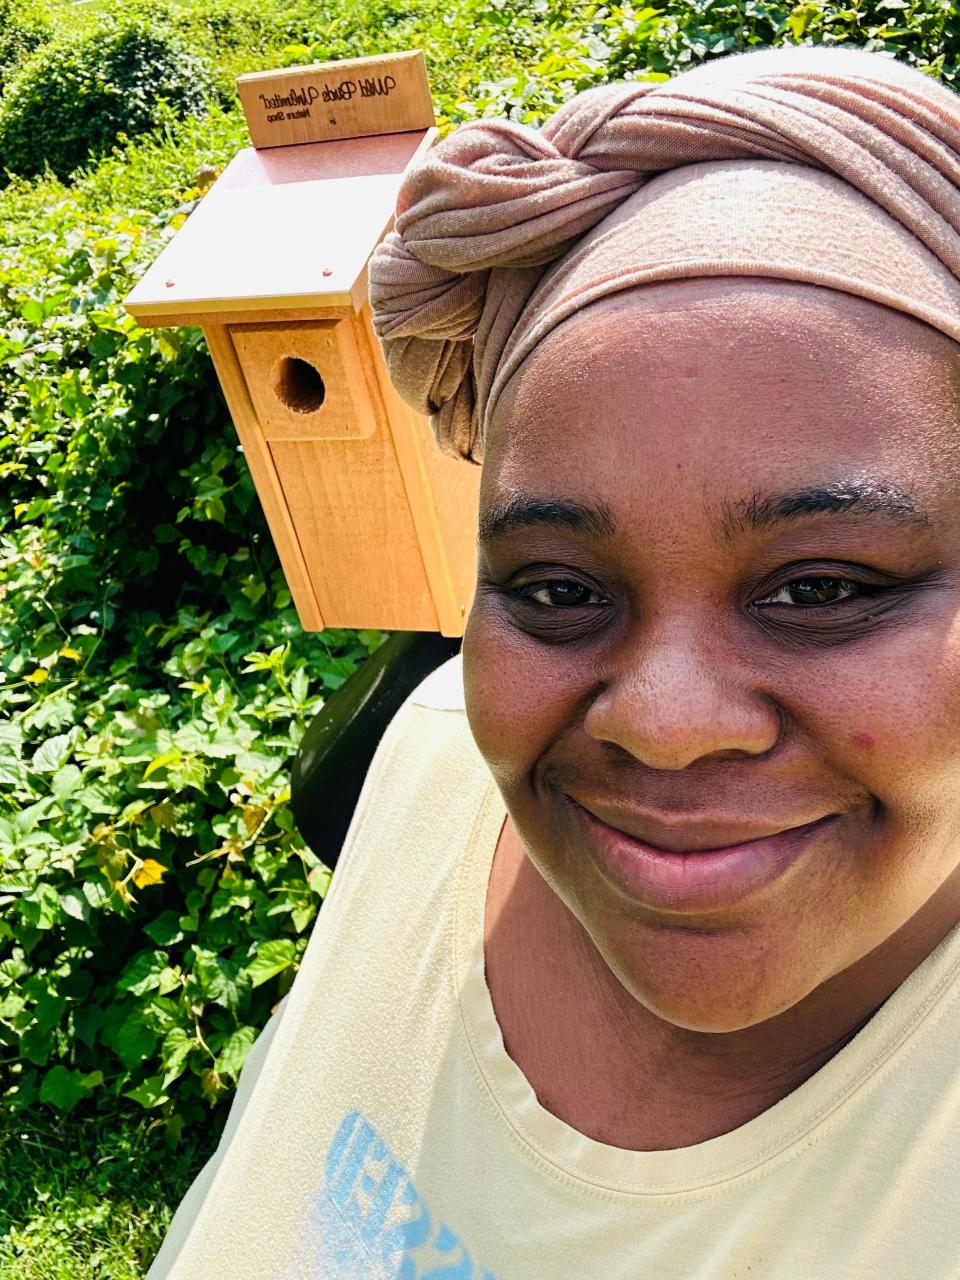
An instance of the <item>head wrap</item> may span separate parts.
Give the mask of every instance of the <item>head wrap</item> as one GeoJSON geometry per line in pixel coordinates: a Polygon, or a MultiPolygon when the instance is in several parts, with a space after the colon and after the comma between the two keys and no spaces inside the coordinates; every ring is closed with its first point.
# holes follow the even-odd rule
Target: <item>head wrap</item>
{"type": "Polygon", "coordinates": [[[501,119],[466,123],[436,145],[405,177],[398,199],[396,224],[369,261],[369,289],[375,324],[394,385],[405,400],[430,419],[443,451],[479,462],[486,430],[502,388],[535,346],[575,311],[607,295],[645,283],[699,276],[761,276],[811,283],[859,295],[913,315],[960,342],[960,98],[927,76],[877,53],[849,49],[798,47],[765,50],[718,59],[662,83],[621,82],[582,92],[565,104],[538,130],[501,119]]]}

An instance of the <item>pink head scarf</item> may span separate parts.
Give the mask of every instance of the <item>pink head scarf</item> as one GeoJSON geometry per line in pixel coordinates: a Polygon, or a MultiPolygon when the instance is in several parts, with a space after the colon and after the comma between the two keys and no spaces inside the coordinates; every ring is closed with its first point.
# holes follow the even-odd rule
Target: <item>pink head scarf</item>
{"type": "Polygon", "coordinates": [[[395,387],[406,401],[430,418],[442,450],[477,462],[482,459],[484,435],[503,387],[534,347],[575,311],[607,295],[645,283],[701,276],[759,276],[811,283],[858,295],[909,313],[960,342],[960,98],[928,77],[879,54],[843,49],[801,47],[766,50],[716,60],[661,84],[621,82],[578,94],[537,130],[500,119],[467,123],[436,145],[405,178],[398,200],[396,225],[371,258],[369,276],[374,321],[395,387]]]}

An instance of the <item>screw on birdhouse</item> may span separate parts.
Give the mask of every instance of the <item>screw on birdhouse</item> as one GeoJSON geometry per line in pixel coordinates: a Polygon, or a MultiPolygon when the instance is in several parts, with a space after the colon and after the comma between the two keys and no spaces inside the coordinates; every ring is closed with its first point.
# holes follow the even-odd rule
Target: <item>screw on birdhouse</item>
{"type": "Polygon", "coordinates": [[[328,277],[332,276],[333,272],[331,268],[327,267],[322,270],[322,274],[324,277],[328,277]]]}
{"type": "Polygon", "coordinates": [[[174,287],[175,283],[174,279],[167,279],[165,282],[165,287],[168,288],[174,287]]]}

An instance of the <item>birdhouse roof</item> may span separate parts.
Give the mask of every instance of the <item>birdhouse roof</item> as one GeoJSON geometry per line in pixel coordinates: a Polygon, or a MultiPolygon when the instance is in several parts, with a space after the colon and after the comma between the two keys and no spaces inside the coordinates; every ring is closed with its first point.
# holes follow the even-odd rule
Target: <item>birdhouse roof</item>
{"type": "Polygon", "coordinates": [[[340,310],[358,311],[366,297],[366,265],[372,251],[392,224],[396,199],[403,174],[415,157],[433,143],[435,129],[240,151],[125,300],[126,307],[142,325],[160,325],[239,321],[277,311],[287,318],[340,310]]]}

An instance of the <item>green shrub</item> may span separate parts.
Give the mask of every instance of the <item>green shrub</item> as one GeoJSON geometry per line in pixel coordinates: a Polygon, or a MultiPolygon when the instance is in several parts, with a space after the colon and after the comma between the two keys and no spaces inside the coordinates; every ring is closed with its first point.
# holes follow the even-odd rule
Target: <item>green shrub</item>
{"type": "Polygon", "coordinates": [[[655,73],[668,75],[712,57],[760,46],[788,43],[848,44],[893,55],[953,85],[960,83],[960,24],[950,0],[868,0],[849,6],[830,0],[803,0],[799,3],[742,4],[742,0],[699,0],[661,9],[624,4],[595,9],[591,27],[604,44],[607,75],[615,79],[655,73]]]}
{"type": "Polygon", "coordinates": [[[28,58],[8,85],[0,110],[0,167],[24,177],[41,173],[46,166],[63,179],[89,157],[109,150],[122,135],[133,136],[154,129],[160,122],[160,103],[179,114],[202,115],[212,84],[202,59],[186,51],[169,31],[138,19],[119,23],[109,20],[79,41],[67,37],[42,46],[28,58]]]}
{"type": "MultiPolygon", "coordinates": [[[[288,787],[290,762],[306,725],[323,700],[381,640],[380,632],[302,634],[246,466],[198,333],[141,330],[122,309],[121,299],[181,220],[139,209],[95,208],[105,189],[119,197],[123,172],[142,178],[143,168],[116,158],[112,182],[83,177],[73,186],[14,184],[0,201],[0,500],[0,1013],[0,1057],[7,1059],[4,1103],[17,1109],[43,1102],[61,1111],[122,1097],[153,1112],[175,1137],[232,1088],[249,1045],[292,976],[329,875],[292,826],[288,787]]],[[[186,169],[214,156],[185,145],[186,169]]],[[[187,178],[181,191],[162,189],[162,201],[195,196],[187,178]]]]}
{"type": "MultiPolygon", "coordinates": [[[[235,77],[245,72],[275,65],[276,61],[273,51],[287,43],[288,8],[264,4],[257,0],[192,0],[188,3],[174,3],[168,15],[169,23],[188,47],[210,50],[215,63],[213,71],[215,86],[220,99],[225,102],[235,99],[235,77]]],[[[305,8],[305,0],[293,0],[288,9],[295,11],[299,5],[305,8]]]]}
{"type": "Polygon", "coordinates": [[[51,39],[53,32],[45,13],[35,5],[14,0],[0,0],[0,92],[20,63],[34,50],[51,39]]]}

